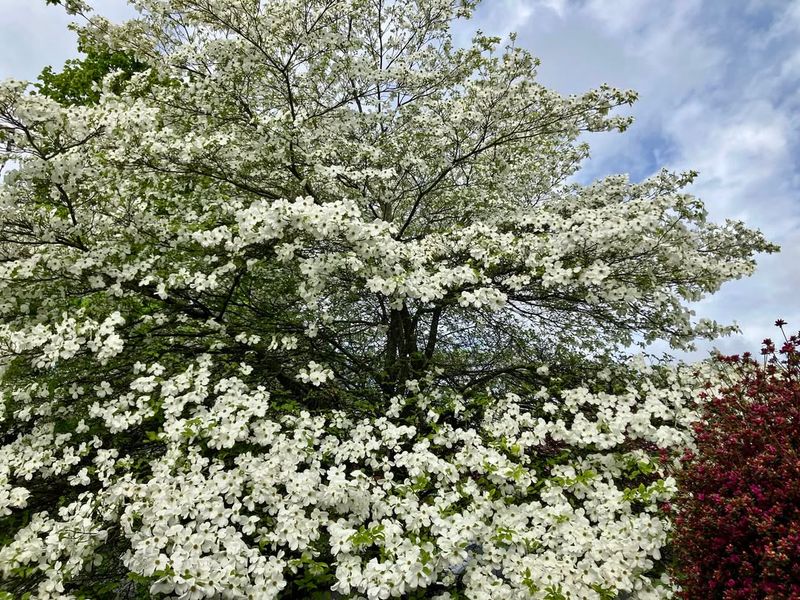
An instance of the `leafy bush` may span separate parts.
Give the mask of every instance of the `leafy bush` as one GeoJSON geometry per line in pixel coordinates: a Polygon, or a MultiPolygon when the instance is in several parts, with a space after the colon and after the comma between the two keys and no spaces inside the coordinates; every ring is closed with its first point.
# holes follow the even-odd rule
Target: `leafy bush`
{"type": "MultiPolygon", "coordinates": [[[[735,381],[708,402],[704,420],[697,425],[697,450],[684,456],[685,469],[679,476],[680,495],[674,543],[677,561],[676,578],[681,585],[683,598],[768,599],[800,598],[800,353],[800,336],[784,337],[785,342],[776,356],[774,343],[768,339],[764,341],[762,366],[748,354],[720,359],[734,366],[735,381]]],[[[784,322],[780,320],[775,323],[783,330],[784,322]]]]}

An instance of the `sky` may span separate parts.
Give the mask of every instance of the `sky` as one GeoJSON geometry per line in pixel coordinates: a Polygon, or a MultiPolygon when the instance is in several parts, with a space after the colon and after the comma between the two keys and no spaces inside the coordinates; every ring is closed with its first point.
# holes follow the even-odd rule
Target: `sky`
{"type": "MultiPolygon", "coordinates": [[[[783,247],[779,254],[759,256],[757,272],[750,278],[726,283],[719,292],[692,306],[698,318],[712,318],[724,323],[738,322],[743,333],[700,345],[697,352],[680,356],[687,359],[704,358],[713,346],[725,353],[758,352],[762,338],[780,336],[773,324],[779,317],[789,322],[788,330],[800,330],[800,61],[800,0],[499,0],[484,0],[471,21],[455,25],[456,40],[465,44],[476,30],[503,37],[515,30],[518,44],[541,58],[540,82],[565,94],[579,93],[603,83],[639,91],[639,101],[626,112],[636,118],[633,126],[623,134],[606,133],[587,136],[593,152],[577,179],[584,183],[612,173],[627,173],[636,182],[665,167],[674,170],[698,170],[700,175],[689,191],[703,200],[713,220],[738,219],[763,232],[769,240],[783,247]]],[[[74,34],[66,28],[71,19],[58,7],[46,6],[43,0],[0,0],[0,78],[34,79],[45,65],[59,66],[77,54],[74,34]]],[[[132,13],[123,0],[93,0],[96,11],[116,21],[132,13]]]]}

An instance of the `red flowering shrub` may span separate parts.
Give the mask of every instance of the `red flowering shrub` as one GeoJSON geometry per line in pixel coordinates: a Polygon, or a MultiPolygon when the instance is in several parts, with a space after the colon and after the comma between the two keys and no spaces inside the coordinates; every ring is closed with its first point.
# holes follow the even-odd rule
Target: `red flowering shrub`
{"type": "MultiPolygon", "coordinates": [[[[688,599],[800,599],[800,338],[800,334],[786,339],[777,356],[772,341],[764,340],[764,363],[760,364],[748,355],[721,358],[735,366],[736,382],[708,401],[704,418],[697,426],[697,451],[684,456],[684,467],[678,475],[679,493],[673,546],[675,555],[675,578],[682,588],[681,597],[688,599]]],[[[784,322],[780,320],[775,323],[783,330],[784,322]]]]}

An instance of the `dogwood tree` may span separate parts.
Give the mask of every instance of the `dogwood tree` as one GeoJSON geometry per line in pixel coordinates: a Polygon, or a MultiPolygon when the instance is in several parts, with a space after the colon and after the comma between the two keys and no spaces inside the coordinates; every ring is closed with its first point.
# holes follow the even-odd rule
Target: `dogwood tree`
{"type": "Polygon", "coordinates": [[[675,489],[664,467],[690,442],[697,386],[711,375],[614,358],[631,341],[664,339],[678,349],[728,330],[715,322],[694,322],[687,304],[752,271],[755,253],[775,249],[741,222],[709,223],[702,202],[682,191],[695,175],[663,172],[637,184],[617,175],[583,186],[571,181],[589,149],[578,141],[582,132],[624,130],[632,121],[615,110],[634,101],[635,93],[606,86],[567,98],[535,82],[537,62],[525,49],[478,34],[465,49],[452,43],[452,19],[470,17],[474,0],[131,0],[139,17],[118,25],[95,15],[83,1],[69,0],[68,10],[84,17],[81,41],[110,60],[92,61],[87,94],[80,95],[50,73],[38,90],[19,80],[0,85],[0,132],[6,169],[0,188],[0,587],[8,597],[65,598],[138,597],[213,598],[340,597],[534,598],[667,597],[673,592],[664,571],[670,520],[660,509],[675,489]]]}

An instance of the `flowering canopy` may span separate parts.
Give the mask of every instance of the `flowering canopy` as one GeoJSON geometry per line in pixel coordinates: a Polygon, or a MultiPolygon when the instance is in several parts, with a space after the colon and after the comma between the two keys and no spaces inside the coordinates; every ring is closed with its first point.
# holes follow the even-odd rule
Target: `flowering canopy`
{"type": "MultiPolygon", "coordinates": [[[[644,598],[670,595],[662,554],[670,525],[658,506],[675,491],[655,453],[667,458],[690,440],[696,378],[690,372],[603,359],[634,339],[665,339],[678,348],[727,330],[714,322],[692,322],[686,304],[753,270],[755,253],[775,249],[739,222],[709,223],[701,202],[682,191],[695,175],[661,172],[640,184],[615,175],[585,187],[569,182],[589,150],[577,140],[582,131],[624,130],[631,121],[614,110],[635,100],[635,93],[606,87],[566,98],[535,82],[537,62],[527,51],[478,34],[467,49],[452,45],[451,20],[470,15],[474,0],[132,0],[140,17],[118,26],[93,15],[80,35],[137,68],[108,72],[87,102],[67,102],[16,80],[0,84],[0,133],[11,168],[0,185],[0,424],[0,574],[11,597],[101,597],[105,594],[235,598],[326,597],[610,598],[625,590],[644,598]]],[[[73,14],[89,11],[83,1],[68,2],[73,14]]]]}

